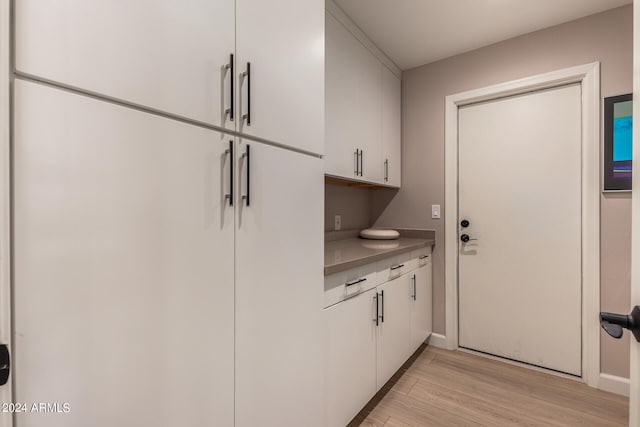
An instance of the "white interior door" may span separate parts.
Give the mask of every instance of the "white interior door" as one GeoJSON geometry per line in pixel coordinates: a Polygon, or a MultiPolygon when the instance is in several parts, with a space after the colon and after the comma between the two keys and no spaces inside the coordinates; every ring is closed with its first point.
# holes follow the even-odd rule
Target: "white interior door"
{"type": "Polygon", "coordinates": [[[236,244],[236,427],[275,427],[301,425],[319,427],[324,425],[323,412],[323,288],[323,163],[321,159],[258,143],[243,141],[239,145],[240,160],[238,170],[239,196],[249,196],[248,205],[246,199],[238,199],[236,244]],[[249,157],[241,157],[249,148],[249,157]]]}
{"type": "Polygon", "coordinates": [[[120,425],[154,426],[205,425],[233,426],[234,351],[233,210],[226,205],[229,159],[224,153],[229,143],[220,134],[17,79],[15,85],[14,202],[14,401],[68,403],[70,413],[17,414],[17,424],[23,427],[90,426],[105,427],[120,425]]]}
{"type": "MultiPolygon", "coordinates": [[[[11,107],[10,96],[10,73],[11,7],[10,2],[0,2],[0,237],[0,345],[6,345],[8,349],[12,351],[11,326],[11,271],[11,244],[9,236],[11,235],[10,219],[11,209],[11,182],[10,171],[11,167],[10,144],[11,129],[10,118],[11,107]]],[[[6,383],[0,386],[0,402],[13,402],[11,379],[9,375],[6,383]]],[[[8,412],[0,412],[0,427],[13,427],[12,414],[8,412]]],[[[2,372],[0,367],[0,375],[3,376],[6,372],[2,372]]]]}
{"type": "Polygon", "coordinates": [[[579,376],[581,371],[581,87],[576,84],[466,106],[459,109],[459,223],[466,218],[471,225],[460,229],[459,236],[466,235],[475,240],[459,243],[459,346],[579,376]]]}

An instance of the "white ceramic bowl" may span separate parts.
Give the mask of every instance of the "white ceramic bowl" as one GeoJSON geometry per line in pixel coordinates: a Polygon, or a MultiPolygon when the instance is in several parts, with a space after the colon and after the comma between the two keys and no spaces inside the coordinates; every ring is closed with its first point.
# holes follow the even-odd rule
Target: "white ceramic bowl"
{"type": "Polygon", "coordinates": [[[360,237],[367,239],[376,240],[393,240],[399,238],[399,232],[395,230],[383,229],[365,229],[360,232],[360,237]]]}

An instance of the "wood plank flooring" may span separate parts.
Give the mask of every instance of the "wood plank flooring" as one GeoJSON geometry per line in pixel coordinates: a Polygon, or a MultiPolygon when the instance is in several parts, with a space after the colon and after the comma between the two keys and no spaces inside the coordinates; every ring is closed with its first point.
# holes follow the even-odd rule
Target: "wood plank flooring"
{"type": "Polygon", "coordinates": [[[509,364],[461,351],[448,351],[428,346],[402,367],[390,381],[349,425],[369,427],[452,426],[628,426],[628,398],[591,388],[580,382],[509,364]]]}

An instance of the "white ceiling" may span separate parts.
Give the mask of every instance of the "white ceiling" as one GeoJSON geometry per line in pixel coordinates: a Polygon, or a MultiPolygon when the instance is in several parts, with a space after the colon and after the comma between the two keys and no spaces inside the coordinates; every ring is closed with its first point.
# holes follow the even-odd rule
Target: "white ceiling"
{"type": "Polygon", "coordinates": [[[613,8],[632,3],[632,0],[334,0],[370,38],[376,45],[404,70],[475,49],[517,36],[613,8]]]}

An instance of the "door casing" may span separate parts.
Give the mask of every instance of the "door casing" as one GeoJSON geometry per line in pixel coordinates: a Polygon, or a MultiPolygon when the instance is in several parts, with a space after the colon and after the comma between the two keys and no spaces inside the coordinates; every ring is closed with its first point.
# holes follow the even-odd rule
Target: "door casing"
{"type": "Polygon", "coordinates": [[[583,371],[582,378],[589,386],[598,387],[600,376],[600,328],[598,320],[600,301],[600,158],[600,62],[587,64],[542,74],[447,96],[445,100],[445,296],[446,322],[444,342],[447,349],[458,349],[458,128],[458,108],[462,106],[579,82],[582,90],[582,234],[583,238],[582,255],[582,361],[583,371]]]}

